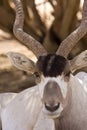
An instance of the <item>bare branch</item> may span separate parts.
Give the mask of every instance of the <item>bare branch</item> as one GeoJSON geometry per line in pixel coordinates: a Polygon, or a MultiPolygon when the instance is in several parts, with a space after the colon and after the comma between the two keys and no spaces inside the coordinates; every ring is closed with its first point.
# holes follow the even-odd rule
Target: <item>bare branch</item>
{"type": "MultiPolygon", "coordinates": [[[[59,33],[59,36],[62,38],[60,39],[65,39],[68,35],[73,21],[76,17],[77,11],[79,8],[79,6],[80,0],[69,0],[67,4],[67,6],[65,10],[64,11],[63,21],[62,19],[61,23],[61,29],[59,33]],[[65,27],[65,23],[67,23],[66,25],[65,27]]],[[[63,5],[65,2],[64,0],[63,5]]],[[[64,7],[63,6],[63,8],[64,8],[64,7]]]]}
{"type": "MultiPolygon", "coordinates": [[[[32,0],[31,5],[32,10],[34,14],[34,18],[37,28],[41,30],[44,35],[46,32],[46,27],[43,21],[42,21],[40,16],[36,8],[35,2],[36,1],[32,0]]],[[[27,0],[27,4],[29,5],[29,0],[27,0]]]]}
{"type": "Polygon", "coordinates": [[[47,53],[43,46],[41,44],[28,34],[23,31],[24,16],[23,8],[22,5],[21,0],[14,0],[14,1],[16,8],[16,17],[13,30],[14,34],[17,38],[18,39],[24,44],[31,50],[32,50],[32,52],[36,55],[37,59],[39,56],[47,53]]]}
{"type": "Polygon", "coordinates": [[[84,0],[83,11],[82,17],[83,15],[82,20],[80,27],[79,27],[74,31],[63,41],[62,41],[61,45],[57,51],[56,54],[59,54],[65,57],[67,57],[69,53],[76,44],[87,32],[87,0],[84,0]]]}
{"type": "Polygon", "coordinates": [[[71,65],[72,74],[73,73],[76,71],[85,67],[87,67],[87,50],[85,51],[84,51],[80,54],[70,61],[71,65]]]}

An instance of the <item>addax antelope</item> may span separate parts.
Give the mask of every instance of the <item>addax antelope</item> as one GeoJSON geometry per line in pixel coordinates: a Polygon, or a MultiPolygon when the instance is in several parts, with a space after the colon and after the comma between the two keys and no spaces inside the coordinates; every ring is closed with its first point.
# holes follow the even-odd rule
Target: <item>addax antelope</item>
{"type": "Polygon", "coordinates": [[[2,125],[2,129],[5,130],[50,130],[83,130],[87,130],[87,93],[84,88],[80,82],[76,77],[72,75],[73,69],[74,68],[70,65],[73,65],[72,61],[70,61],[66,58],[71,50],[75,45],[87,32],[87,0],[84,0],[83,12],[83,16],[82,20],[81,25],[64,40],[61,44],[61,45],[57,51],[56,54],[48,54],[41,44],[34,39],[26,33],[23,30],[23,21],[24,19],[22,5],[20,0],[14,0],[14,2],[16,6],[16,18],[14,26],[14,33],[17,38],[28,46],[30,47],[30,48],[34,53],[37,57],[37,59],[38,59],[36,63],[33,62],[23,55],[18,53],[10,52],[9,51],[8,56],[11,60],[14,65],[20,69],[31,72],[36,76],[36,81],[37,85],[32,88],[25,90],[17,95],[3,110],[1,115],[2,125]]]}

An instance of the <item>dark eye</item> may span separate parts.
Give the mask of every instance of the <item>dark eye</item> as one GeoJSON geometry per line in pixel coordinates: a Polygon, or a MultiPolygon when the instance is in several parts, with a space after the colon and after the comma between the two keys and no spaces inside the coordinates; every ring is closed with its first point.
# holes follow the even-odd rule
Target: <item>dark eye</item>
{"type": "Polygon", "coordinates": [[[40,74],[38,72],[34,72],[35,79],[36,83],[39,83],[41,81],[40,74]]]}
{"type": "Polygon", "coordinates": [[[70,75],[71,72],[69,71],[70,72],[66,73],[64,78],[66,82],[69,81],[70,75]]]}
{"type": "Polygon", "coordinates": [[[70,71],[64,75],[67,77],[69,77],[71,72],[70,71]]]}
{"type": "Polygon", "coordinates": [[[38,72],[34,72],[34,75],[36,78],[40,77],[39,73],[38,72]]]}

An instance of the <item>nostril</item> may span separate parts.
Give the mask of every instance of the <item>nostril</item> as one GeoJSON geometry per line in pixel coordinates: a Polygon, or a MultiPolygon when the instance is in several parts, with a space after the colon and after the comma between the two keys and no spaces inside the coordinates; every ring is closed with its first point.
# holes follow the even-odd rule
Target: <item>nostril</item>
{"type": "Polygon", "coordinates": [[[45,103],[45,108],[49,111],[53,112],[57,110],[59,108],[60,104],[60,103],[57,104],[53,106],[45,103]]]}

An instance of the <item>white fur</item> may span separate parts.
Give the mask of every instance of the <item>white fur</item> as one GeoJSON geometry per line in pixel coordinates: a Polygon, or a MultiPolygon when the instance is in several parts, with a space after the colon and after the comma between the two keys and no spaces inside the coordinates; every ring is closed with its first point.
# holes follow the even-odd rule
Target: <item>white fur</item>
{"type": "Polygon", "coordinates": [[[10,93],[1,93],[0,96],[0,130],[1,130],[2,125],[1,120],[1,114],[4,108],[16,97],[17,93],[12,93],[8,92],[10,93]]]}
{"type": "Polygon", "coordinates": [[[75,75],[83,86],[84,89],[87,93],[87,73],[85,72],[80,72],[75,75]]]}
{"type": "MultiPolygon", "coordinates": [[[[50,130],[54,130],[54,125],[53,120],[52,120],[54,118],[59,117],[61,113],[63,108],[62,107],[58,110],[52,113],[45,110],[45,115],[43,112],[44,108],[42,104],[42,102],[40,96],[43,96],[44,85],[50,80],[56,81],[59,85],[60,85],[62,89],[65,86],[61,86],[62,85],[66,85],[65,82],[62,83],[63,79],[62,78],[64,77],[51,78],[47,77],[49,78],[43,79],[43,80],[40,84],[31,88],[27,89],[20,93],[16,96],[15,97],[3,110],[1,114],[2,126],[2,130],[50,130]],[[48,117],[53,118],[51,119],[50,120],[48,117]]],[[[81,110],[79,106],[81,102],[81,105],[87,102],[85,99],[86,97],[86,95],[84,95],[83,88],[82,88],[80,83],[79,80],[78,80],[72,76],[70,81],[69,82],[69,86],[71,85],[73,97],[73,102],[74,106],[72,106],[72,110],[70,118],[70,120],[74,120],[72,119],[72,115],[75,121],[76,120],[78,124],[78,119],[80,119],[81,121],[80,124],[82,121],[85,117],[84,117],[87,111],[86,108],[82,115],[80,116],[80,113],[82,113],[82,108],[81,110]],[[84,97],[82,98],[81,99],[81,94],[84,97]],[[76,112],[80,112],[77,114],[76,114],[76,112]],[[81,117],[81,119],[80,118],[78,117],[81,117]],[[77,102],[78,100],[78,104],[77,102]],[[77,109],[76,107],[77,105],[77,109]],[[77,116],[75,115],[79,115],[77,116]]],[[[67,90],[66,88],[64,91],[65,95],[64,97],[66,96],[67,90]]],[[[65,120],[66,122],[66,116],[64,116],[65,120]]],[[[84,105],[81,107],[85,107],[84,105]]]]}
{"type": "Polygon", "coordinates": [[[43,95],[45,85],[51,80],[52,81],[58,82],[57,83],[59,86],[61,90],[63,97],[64,98],[66,98],[67,92],[67,87],[68,83],[64,81],[64,80],[63,76],[60,76],[56,77],[47,77],[45,78],[43,77],[40,84],[38,85],[39,87],[40,94],[42,99],[43,95]]]}
{"type": "MultiPolygon", "coordinates": [[[[45,110],[42,104],[41,98],[43,95],[44,86],[46,85],[48,81],[52,80],[57,82],[59,85],[62,93],[65,99],[67,91],[67,85],[68,85],[63,79],[63,77],[59,76],[56,78],[51,78],[49,77],[45,79],[43,77],[43,79],[40,84],[31,88],[27,89],[20,93],[15,96],[15,98],[13,98],[9,104],[5,106],[1,112],[2,128],[2,130],[50,130],[54,130],[54,125],[53,121],[52,119],[58,117],[59,117],[63,109],[63,108],[60,104],[60,108],[54,112],[53,113],[45,110]],[[51,119],[48,118],[53,118],[51,119]]],[[[77,102],[76,101],[79,95],[80,90],[77,89],[80,89],[81,89],[81,93],[82,92],[82,88],[80,83],[79,80],[76,79],[72,77],[71,79],[74,79],[69,82],[69,85],[73,86],[72,87],[73,98],[74,102],[77,102]],[[78,93],[77,97],[74,96],[74,93],[78,93]],[[75,92],[74,90],[75,87],[75,92]],[[79,87],[80,85],[80,88],[79,87]]],[[[73,110],[74,117],[77,118],[76,115],[76,114],[73,110]]],[[[79,100],[78,106],[81,102],[82,103],[83,98],[80,102],[79,100]]],[[[76,103],[73,104],[75,104],[76,107],[76,103]]],[[[75,108],[76,110],[78,109],[76,108],[75,108]]],[[[79,111],[81,110],[82,112],[81,108],[79,111]]],[[[65,119],[66,121],[66,118],[65,119]]]]}
{"type": "MultiPolygon", "coordinates": [[[[34,130],[35,129],[37,130],[42,127],[43,121],[42,119],[42,123],[39,118],[39,114],[41,110],[42,106],[41,108],[42,105],[40,97],[41,95],[42,98],[43,94],[44,86],[46,85],[48,81],[52,80],[57,82],[60,86],[61,87],[61,91],[63,92],[62,88],[65,88],[62,86],[61,85],[64,85],[64,81],[62,84],[63,79],[60,76],[56,78],[51,78],[49,77],[45,79],[43,77],[43,79],[39,85],[32,88],[30,88],[18,94],[12,102],[10,103],[9,104],[4,110],[3,108],[2,117],[2,124],[3,130],[16,130],[14,129],[19,130],[31,130],[31,128],[35,126],[34,130]],[[25,122],[26,126],[24,129],[23,125],[25,122]],[[38,122],[37,123],[37,118],[40,121],[38,122]],[[19,125],[17,124],[21,124],[21,126],[19,125]],[[11,124],[9,123],[12,122],[11,124]],[[40,94],[39,93],[40,91],[40,94]]],[[[63,108],[61,105],[60,108],[52,114],[51,112],[45,111],[47,110],[43,108],[45,107],[43,107],[42,111],[45,112],[45,116],[47,113],[47,116],[43,118],[47,118],[46,120],[46,124],[48,122],[49,124],[50,120],[48,117],[53,118],[55,118],[61,115],[59,114],[62,112],[63,108]]],[[[43,128],[43,130],[46,130],[46,128],[49,128],[48,125],[45,125],[43,128]]],[[[51,127],[53,128],[53,123],[51,127]]],[[[51,123],[53,122],[51,119],[51,123]]],[[[42,118],[44,117],[40,117],[42,118]]],[[[66,95],[66,92],[65,93],[66,95]]]]}
{"type": "Polygon", "coordinates": [[[44,130],[48,130],[52,128],[52,130],[54,130],[54,124],[52,119],[50,119],[42,113],[42,104],[38,89],[38,86],[34,86],[34,87],[27,89],[22,92],[21,92],[6,106],[3,110],[1,114],[2,126],[2,130],[42,130],[40,129],[44,130]]]}

